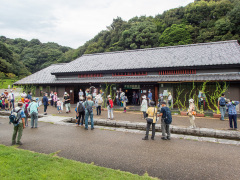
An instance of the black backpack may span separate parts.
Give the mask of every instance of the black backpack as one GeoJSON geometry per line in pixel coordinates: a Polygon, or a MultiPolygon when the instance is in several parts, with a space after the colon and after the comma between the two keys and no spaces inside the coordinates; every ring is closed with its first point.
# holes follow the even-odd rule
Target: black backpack
{"type": "Polygon", "coordinates": [[[19,109],[16,113],[18,114],[16,116],[13,111],[9,117],[9,122],[11,125],[11,123],[15,124],[19,124],[18,123],[20,119],[21,118],[19,112],[23,109],[19,109]]]}
{"type": "Polygon", "coordinates": [[[87,104],[86,108],[88,113],[91,114],[93,111],[92,106],[89,105],[87,101],[86,102],[86,106],[87,104]]]}
{"type": "Polygon", "coordinates": [[[78,107],[78,111],[79,113],[84,112],[84,108],[82,102],[79,102],[78,107]]]}
{"type": "Polygon", "coordinates": [[[172,122],[172,117],[170,109],[167,107],[165,109],[166,115],[165,113],[166,117],[165,115],[164,120],[165,124],[171,124],[172,122]]]}

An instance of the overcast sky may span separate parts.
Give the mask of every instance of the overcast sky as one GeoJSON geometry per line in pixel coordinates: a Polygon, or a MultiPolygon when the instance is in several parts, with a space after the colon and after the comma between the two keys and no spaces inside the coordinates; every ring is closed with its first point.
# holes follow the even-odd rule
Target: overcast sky
{"type": "Polygon", "coordinates": [[[22,38],[27,40],[38,39],[42,42],[55,42],[61,45],[76,48],[82,45],[87,41],[91,39],[101,31],[111,24],[114,18],[120,17],[126,21],[136,16],[140,16],[144,15],[149,16],[153,16],[164,13],[163,11],[182,6],[184,6],[194,1],[195,0],[100,0],[36,0],[38,1],[30,0],[0,0],[0,36],[5,36],[8,38],[22,38]]]}

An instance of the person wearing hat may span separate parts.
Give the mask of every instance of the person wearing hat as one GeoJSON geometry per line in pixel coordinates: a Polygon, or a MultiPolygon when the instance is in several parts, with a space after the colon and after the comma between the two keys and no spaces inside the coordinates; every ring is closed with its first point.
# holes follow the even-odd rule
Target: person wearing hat
{"type": "Polygon", "coordinates": [[[190,128],[196,128],[195,120],[195,116],[196,114],[194,101],[195,100],[191,99],[189,101],[189,107],[188,112],[190,123],[191,124],[190,128]]]}
{"type": "Polygon", "coordinates": [[[148,108],[148,105],[145,94],[144,96],[142,96],[141,110],[143,112],[144,120],[146,117],[146,112],[148,108]]]}
{"type": "Polygon", "coordinates": [[[148,114],[148,117],[146,118],[147,122],[146,134],[144,138],[141,139],[144,140],[148,140],[149,132],[151,124],[152,126],[152,134],[151,139],[154,140],[155,134],[155,124],[157,120],[157,108],[155,106],[155,102],[153,101],[150,102],[150,107],[147,109],[146,114],[148,114]]]}
{"type": "Polygon", "coordinates": [[[111,95],[106,96],[108,97],[107,103],[108,115],[108,119],[112,119],[111,120],[114,118],[113,113],[113,100],[111,99],[111,95]]]}
{"type": "Polygon", "coordinates": [[[39,108],[36,98],[33,98],[33,101],[29,104],[28,109],[29,114],[30,112],[31,122],[31,128],[35,128],[33,127],[37,128],[38,126],[38,112],[39,108]]]}
{"type": "Polygon", "coordinates": [[[18,102],[18,107],[12,109],[11,114],[15,114],[16,118],[17,116],[19,120],[17,124],[14,124],[14,129],[12,137],[12,145],[19,144],[17,145],[22,145],[22,142],[20,141],[22,136],[23,130],[25,128],[25,124],[24,120],[25,116],[24,111],[22,109],[23,104],[22,102],[18,102]],[[17,137],[17,141],[16,143],[16,139],[17,137]]]}
{"type": "Polygon", "coordinates": [[[69,113],[70,111],[70,97],[68,93],[66,91],[64,94],[64,98],[63,96],[64,99],[66,111],[66,113],[69,113]]]}

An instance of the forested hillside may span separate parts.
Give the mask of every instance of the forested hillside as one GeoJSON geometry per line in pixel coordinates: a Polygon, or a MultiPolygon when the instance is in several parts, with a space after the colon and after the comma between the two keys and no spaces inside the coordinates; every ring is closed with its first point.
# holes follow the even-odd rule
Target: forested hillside
{"type": "Polygon", "coordinates": [[[144,16],[138,17],[134,17],[127,21],[122,20],[121,17],[117,17],[107,29],[100,32],[92,39],[88,41],[82,46],[75,50],[68,47],[61,46],[55,43],[42,43],[36,39],[29,41],[22,39],[9,39],[3,36],[0,37],[0,59],[1,63],[0,67],[0,71],[6,73],[12,72],[18,76],[25,76],[31,73],[33,73],[54,63],[69,62],[84,54],[97,53],[113,51],[120,51],[124,50],[149,48],[163,46],[182,45],[186,44],[219,41],[229,40],[233,39],[240,40],[240,0],[195,0],[195,2],[191,3],[186,6],[173,9],[167,11],[154,17],[148,17],[144,16]]]}

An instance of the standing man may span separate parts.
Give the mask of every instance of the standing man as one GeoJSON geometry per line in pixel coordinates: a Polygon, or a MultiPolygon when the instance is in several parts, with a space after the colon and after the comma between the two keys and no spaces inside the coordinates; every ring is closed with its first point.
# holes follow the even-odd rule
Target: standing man
{"type": "Polygon", "coordinates": [[[118,90],[116,92],[116,98],[117,106],[120,106],[120,94],[118,90]]]}
{"type": "Polygon", "coordinates": [[[237,130],[237,118],[236,105],[240,104],[239,103],[239,101],[235,101],[229,100],[231,101],[227,104],[228,110],[229,120],[230,130],[231,130],[233,129],[232,120],[234,124],[234,130],[237,130]]]}
{"type": "Polygon", "coordinates": [[[10,103],[10,108],[14,108],[14,95],[12,90],[11,90],[8,96],[10,103]]]}
{"type": "Polygon", "coordinates": [[[101,94],[99,94],[96,96],[97,110],[97,115],[101,115],[101,108],[103,101],[102,96],[101,98],[101,94]]]}
{"type": "Polygon", "coordinates": [[[225,95],[223,92],[221,97],[219,97],[218,102],[218,107],[221,113],[221,118],[219,119],[224,121],[224,117],[226,112],[226,100],[225,95]]]}
{"type": "Polygon", "coordinates": [[[46,113],[48,104],[48,97],[47,99],[48,94],[46,92],[45,95],[44,95],[42,100],[44,107],[44,115],[47,115],[47,111],[46,113]]]}
{"type": "Polygon", "coordinates": [[[24,119],[26,117],[23,110],[22,111],[23,103],[21,102],[19,102],[17,107],[12,110],[11,114],[15,113],[16,119],[17,117],[18,123],[16,124],[14,124],[14,129],[12,139],[12,145],[19,144],[17,145],[22,145],[22,142],[20,141],[22,136],[23,129],[25,128],[25,124],[24,119]],[[17,143],[16,140],[16,136],[17,138],[17,143]],[[17,136],[18,134],[18,138],[17,136]]]}
{"type": "Polygon", "coordinates": [[[148,102],[150,106],[150,102],[152,101],[152,94],[150,89],[149,88],[148,99],[149,102],[148,102]]]}
{"type": "Polygon", "coordinates": [[[64,100],[65,103],[66,113],[69,113],[70,111],[70,97],[68,93],[66,91],[64,94],[64,98],[65,102],[64,100]]]}
{"type": "Polygon", "coordinates": [[[53,106],[53,97],[54,95],[52,90],[50,94],[51,102],[51,106],[53,106]]]}
{"type": "Polygon", "coordinates": [[[170,109],[167,107],[166,106],[166,102],[163,101],[162,103],[161,101],[162,107],[160,111],[160,116],[162,116],[161,121],[161,125],[162,135],[161,139],[164,140],[170,140],[170,135],[171,137],[170,130],[170,125],[172,121],[172,118],[170,109]],[[167,136],[166,138],[166,134],[167,132],[167,136]]]}
{"type": "Polygon", "coordinates": [[[34,124],[36,129],[38,126],[38,107],[39,109],[38,103],[37,103],[35,98],[34,97],[33,102],[30,103],[28,107],[28,112],[30,112],[31,120],[31,128],[34,128],[34,124]]]}
{"type": "Polygon", "coordinates": [[[95,129],[94,128],[93,116],[93,112],[94,102],[93,103],[92,98],[90,94],[88,97],[87,95],[87,99],[85,103],[84,102],[85,110],[85,130],[88,130],[88,119],[90,116],[91,124],[91,130],[95,129]]]}

